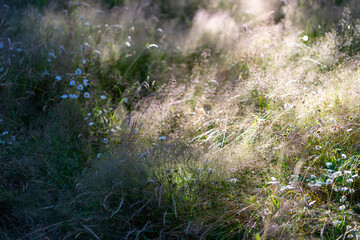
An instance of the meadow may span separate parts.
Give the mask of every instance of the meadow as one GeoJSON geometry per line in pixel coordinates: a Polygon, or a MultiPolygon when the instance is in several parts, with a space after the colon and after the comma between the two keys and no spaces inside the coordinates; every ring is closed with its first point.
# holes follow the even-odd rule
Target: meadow
{"type": "Polygon", "coordinates": [[[157,0],[0,0],[0,239],[234,239],[358,239],[360,235],[360,89],[360,20],[360,6],[356,0],[179,0],[175,1],[157,0]]]}

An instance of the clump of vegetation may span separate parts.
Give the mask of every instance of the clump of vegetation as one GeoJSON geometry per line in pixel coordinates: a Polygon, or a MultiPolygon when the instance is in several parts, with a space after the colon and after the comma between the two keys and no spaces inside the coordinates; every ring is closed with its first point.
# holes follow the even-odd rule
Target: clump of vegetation
{"type": "Polygon", "coordinates": [[[322,238],[326,239],[357,238],[359,234],[360,199],[358,194],[359,176],[359,93],[356,87],[359,83],[358,60],[359,35],[358,6],[350,1],[266,1],[188,1],[158,1],[1,1],[0,8],[0,232],[1,239],[156,239],[259,239],[322,238]]]}

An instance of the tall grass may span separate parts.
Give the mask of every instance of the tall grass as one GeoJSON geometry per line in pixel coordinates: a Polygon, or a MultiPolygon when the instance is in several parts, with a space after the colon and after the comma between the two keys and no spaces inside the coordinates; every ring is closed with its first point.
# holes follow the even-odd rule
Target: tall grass
{"type": "Polygon", "coordinates": [[[0,239],[146,239],[150,238],[179,239],[328,239],[355,238],[358,234],[359,197],[358,192],[359,141],[358,122],[358,37],[359,33],[358,8],[354,2],[290,1],[217,1],[120,1],[88,2],[27,1],[1,2],[0,47],[0,180],[0,239]]]}

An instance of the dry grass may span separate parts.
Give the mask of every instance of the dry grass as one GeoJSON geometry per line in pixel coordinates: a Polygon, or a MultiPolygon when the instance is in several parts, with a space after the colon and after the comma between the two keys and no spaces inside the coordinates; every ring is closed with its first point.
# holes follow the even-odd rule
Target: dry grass
{"type": "Polygon", "coordinates": [[[19,8],[21,2],[2,8],[4,23],[1,27],[1,81],[0,126],[1,140],[0,167],[1,239],[60,238],[130,239],[147,238],[188,239],[315,239],[338,239],[358,234],[359,196],[358,192],[359,122],[358,38],[360,26],[357,20],[358,7],[352,3],[322,5],[320,1],[289,1],[285,6],[279,1],[219,1],[181,1],[174,5],[152,1],[126,2],[110,10],[99,2],[77,2],[70,6],[50,3],[40,9],[35,5],[26,9],[19,8]],[[19,13],[17,19],[10,13],[19,13]]]}

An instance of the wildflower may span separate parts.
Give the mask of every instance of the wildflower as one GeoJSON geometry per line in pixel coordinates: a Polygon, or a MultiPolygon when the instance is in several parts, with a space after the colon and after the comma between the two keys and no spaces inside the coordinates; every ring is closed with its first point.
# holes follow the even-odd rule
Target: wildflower
{"type": "Polygon", "coordinates": [[[345,205],[343,205],[339,207],[339,210],[345,210],[346,206],[345,208],[345,205]]]}
{"type": "Polygon", "coordinates": [[[347,187],[343,187],[339,189],[339,190],[344,192],[348,190],[348,188],[347,187]]]}
{"type": "Polygon", "coordinates": [[[4,43],[2,42],[0,42],[0,49],[4,48],[4,43]]]}
{"type": "Polygon", "coordinates": [[[350,233],[347,235],[347,238],[354,238],[354,235],[350,233]]]}
{"type": "Polygon", "coordinates": [[[49,62],[53,61],[49,58],[47,58],[47,62],[51,63],[49,62]]]}
{"type": "Polygon", "coordinates": [[[358,174],[355,174],[351,177],[354,178],[359,177],[358,174]]]}
{"type": "Polygon", "coordinates": [[[333,174],[334,178],[341,176],[342,176],[342,172],[340,171],[338,171],[333,174]]]}
{"type": "Polygon", "coordinates": [[[150,44],[147,48],[149,49],[153,47],[158,48],[158,45],[154,44],[150,44]]]}
{"type": "Polygon", "coordinates": [[[61,76],[58,76],[58,74],[55,78],[55,80],[60,81],[62,80],[61,76]]]}
{"type": "Polygon", "coordinates": [[[84,119],[85,121],[89,119],[90,118],[86,117],[84,119]]]}
{"type": "Polygon", "coordinates": [[[87,116],[91,116],[91,113],[87,113],[87,116]]]}
{"type": "Polygon", "coordinates": [[[345,182],[349,183],[353,183],[351,182],[355,181],[351,178],[350,178],[345,182]]]}
{"type": "Polygon", "coordinates": [[[163,33],[163,30],[160,28],[158,28],[157,31],[161,33],[163,33]]]}
{"type": "Polygon", "coordinates": [[[294,124],[290,124],[290,127],[293,128],[296,126],[294,124]]]}
{"type": "Polygon", "coordinates": [[[131,47],[131,45],[128,41],[125,43],[127,47],[131,47]]]}
{"type": "Polygon", "coordinates": [[[75,80],[72,80],[69,82],[70,86],[74,86],[76,84],[75,80]]]}
{"type": "Polygon", "coordinates": [[[316,203],[316,200],[315,200],[311,202],[310,201],[309,206],[310,206],[316,203]]]}
{"type": "Polygon", "coordinates": [[[56,57],[55,53],[51,52],[50,53],[49,51],[48,56],[56,59],[56,57]]]}
{"type": "Polygon", "coordinates": [[[102,95],[99,97],[103,100],[107,99],[106,98],[106,96],[102,95]]]}
{"type": "Polygon", "coordinates": [[[80,83],[77,87],[78,90],[81,91],[84,89],[84,86],[81,84],[80,83]]]}
{"type": "Polygon", "coordinates": [[[103,154],[99,153],[97,154],[97,158],[101,158],[101,155],[103,154]]]}
{"type": "Polygon", "coordinates": [[[87,92],[84,93],[84,98],[90,98],[90,94],[87,92]]]}
{"type": "Polygon", "coordinates": [[[127,97],[126,99],[125,97],[123,100],[124,103],[127,103],[128,101],[127,97]]]}
{"type": "Polygon", "coordinates": [[[69,98],[68,97],[68,95],[65,94],[60,97],[63,99],[69,98]]]}
{"type": "Polygon", "coordinates": [[[330,214],[332,212],[330,210],[326,210],[325,212],[326,214],[330,214]]]}
{"type": "Polygon", "coordinates": [[[214,169],[210,168],[208,171],[209,174],[214,174],[214,169]]]}
{"type": "Polygon", "coordinates": [[[349,193],[354,193],[356,191],[353,189],[349,189],[349,193]]]}
{"type": "Polygon", "coordinates": [[[351,174],[353,172],[346,170],[345,169],[344,174],[351,174]]]}
{"type": "Polygon", "coordinates": [[[341,154],[341,158],[345,160],[347,157],[345,154],[341,154]]]}
{"type": "Polygon", "coordinates": [[[357,205],[360,209],[360,203],[357,203],[357,205]]]}
{"type": "Polygon", "coordinates": [[[17,48],[16,51],[20,53],[21,51],[22,53],[22,49],[21,48],[17,48]]]}
{"type": "Polygon", "coordinates": [[[78,97],[79,96],[75,94],[71,94],[68,96],[72,99],[77,99],[78,97]]]}
{"type": "Polygon", "coordinates": [[[333,183],[333,179],[330,178],[326,180],[326,184],[329,185],[327,184],[332,184],[333,183]]]}
{"type": "Polygon", "coordinates": [[[85,22],[84,24],[85,26],[89,26],[92,25],[88,22],[85,22]]]}
{"type": "Polygon", "coordinates": [[[106,138],[104,138],[103,141],[106,145],[108,143],[108,139],[106,138]]]}
{"type": "Polygon", "coordinates": [[[342,221],[336,220],[335,220],[332,222],[334,226],[336,226],[342,223],[342,221]]]}
{"type": "Polygon", "coordinates": [[[8,131],[4,131],[3,133],[2,131],[2,135],[7,135],[8,133],[8,131]]]}
{"type": "Polygon", "coordinates": [[[332,168],[333,167],[333,163],[331,162],[326,162],[325,164],[327,168],[332,168]]]}
{"type": "Polygon", "coordinates": [[[354,129],[351,128],[349,129],[347,129],[346,132],[350,132],[354,129]]]}
{"type": "Polygon", "coordinates": [[[87,125],[92,126],[94,125],[94,122],[88,122],[90,123],[87,125]]]}
{"type": "Polygon", "coordinates": [[[305,43],[306,42],[309,40],[309,37],[306,35],[304,35],[302,39],[305,43]]]}
{"type": "Polygon", "coordinates": [[[85,87],[89,85],[88,84],[89,80],[87,79],[83,79],[83,84],[85,87]]]}
{"type": "Polygon", "coordinates": [[[166,136],[162,136],[158,138],[160,139],[158,140],[166,140],[166,136]]]}
{"type": "Polygon", "coordinates": [[[79,68],[75,71],[75,75],[80,75],[82,72],[80,68],[79,68]]]}
{"type": "Polygon", "coordinates": [[[316,144],[315,149],[318,150],[322,149],[322,147],[317,145],[316,144]]]}
{"type": "Polygon", "coordinates": [[[239,180],[236,178],[231,178],[230,181],[231,183],[235,183],[239,180]]]}
{"type": "Polygon", "coordinates": [[[110,131],[113,133],[116,133],[116,130],[112,128],[110,131]]]}
{"type": "Polygon", "coordinates": [[[82,63],[85,64],[86,64],[86,59],[82,59],[82,63]]]}
{"type": "Polygon", "coordinates": [[[342,203],[345,202],[346,198],[346,196],[342,196],[340,200],[338,200],[342,203]]]}
{"type": "Polygon", "coordinates": [[[234,173],[235,172],[239,170],[236,168],[230,168],[230,172],[234,173]]]}

